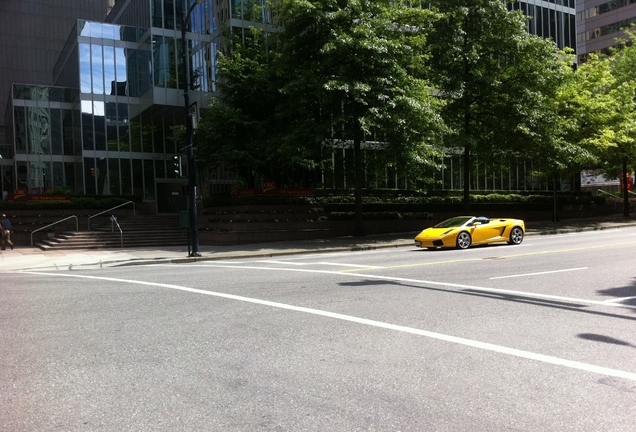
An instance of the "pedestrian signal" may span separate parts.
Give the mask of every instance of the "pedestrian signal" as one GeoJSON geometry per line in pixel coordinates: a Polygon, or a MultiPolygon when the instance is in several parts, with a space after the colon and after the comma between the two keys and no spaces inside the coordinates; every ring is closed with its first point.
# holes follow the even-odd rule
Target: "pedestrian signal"
{"type": "Polygon", "coordinates": [[[173,169],[174,172],[177,177],[181,177],[182,173],[181,166],[181,161],[179,156],[175,155],[172,159],[172,163],[173,169]]]}

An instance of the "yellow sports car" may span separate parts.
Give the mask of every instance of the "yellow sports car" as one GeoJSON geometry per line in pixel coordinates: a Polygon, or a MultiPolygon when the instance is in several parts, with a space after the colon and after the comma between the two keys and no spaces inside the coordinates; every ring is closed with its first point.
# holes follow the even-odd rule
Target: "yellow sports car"
{"type": "Polygon", "coordinates": [[[447,247],[465,249],[473,245],[478,245],[503,242],[513,245],[518,245],[523,241],[525,230],[524,220],[500,218],[490,219],[486,217],[458,216],[444,221],[430,228],[425,229],[415,237],[415,246],[422,248],[433,249],[447,247]]]}

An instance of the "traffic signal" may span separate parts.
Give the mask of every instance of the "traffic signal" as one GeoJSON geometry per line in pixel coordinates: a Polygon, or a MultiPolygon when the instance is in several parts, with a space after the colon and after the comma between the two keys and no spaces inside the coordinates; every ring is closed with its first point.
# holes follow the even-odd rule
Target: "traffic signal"
{"type": "Polygon", "coordinates": [[[173,170],[175,174],[177,177],[181,177],[181,163],[180,158],[178,155],[174,155],[176,156],[173,156],[172,161],[173,170]]]}

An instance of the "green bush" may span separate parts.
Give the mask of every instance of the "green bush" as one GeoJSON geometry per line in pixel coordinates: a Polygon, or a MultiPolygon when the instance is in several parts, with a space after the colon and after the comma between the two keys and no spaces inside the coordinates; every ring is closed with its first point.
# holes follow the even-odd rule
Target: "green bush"
{"type": "Polygon", "coordinates": [[[0,203],[1,210],[37,210],[70,209],[108,209],[130,201],[124,198],[108,196],[100,199],[93,197],[82,196],[78,197],[72,197],[70,201],[9,201],[4,201],[0,203]]]}
{"type": "MultiPolygon", "coordinates": [[[[363,212],[363,220],[407,220],[430,219],[434,216],[430,213],[420,212],[407,212],[403,213],[397,212],[383,211],[385,212],[363,212]]],[[[328,220],[355,220],[355,212],[333,212],[328,215],[328,220]]]]}

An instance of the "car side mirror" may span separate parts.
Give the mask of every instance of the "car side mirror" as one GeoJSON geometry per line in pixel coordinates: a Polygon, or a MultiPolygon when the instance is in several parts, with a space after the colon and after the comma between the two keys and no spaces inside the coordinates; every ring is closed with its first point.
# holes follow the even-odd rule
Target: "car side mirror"
{"type": "Polygon", "coordinates": [[[473,222],[473,226],[475,227],[480,225],[483,223],[479,222],[475,221],[477,222],[473,222]]]}

